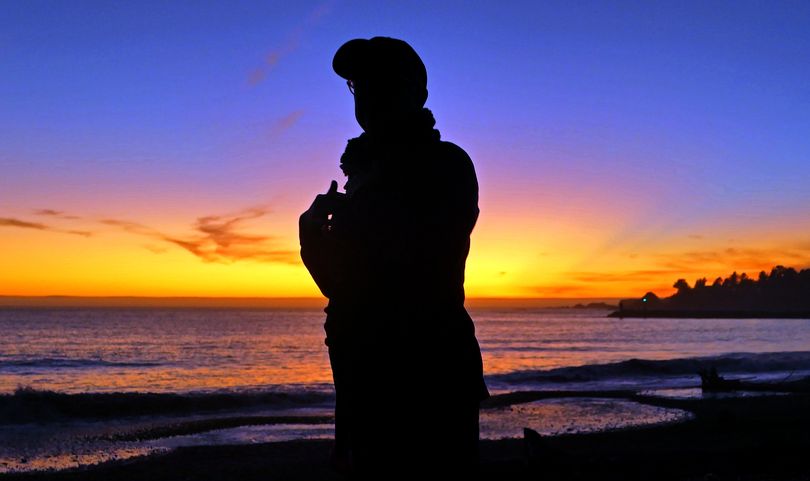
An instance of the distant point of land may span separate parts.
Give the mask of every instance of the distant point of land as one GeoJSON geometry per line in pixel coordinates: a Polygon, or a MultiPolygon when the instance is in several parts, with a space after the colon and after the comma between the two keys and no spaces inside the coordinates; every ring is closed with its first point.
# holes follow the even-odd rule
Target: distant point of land
{"type": "Polygon", "coordinates": [[[568,306],[568,308],[575,309],[596,309],[603,310],[607,309],[614,310],[618,308],[618,304],[611,304],[604,302],[592,302],[585,304],[579,303],[572,306],[568,306]]]}
{"type": "Polygon", "coordinates": [[[705,278],[697,279],[693,287],[684,279],[677,280],[673,286],[677,289],[676,293],[666,298],[660,298],[654,292],[649,292],[640,298],[621,300],[617,310],[611,313],[610,317],[661,317],[684,318],[805,318],[810,319],[810,269],[798,270],[780,265],[773,268],[769,274],[762,270],[756,279],[735,272],[726,278],[719,277],[710,285],[705,278]]]}

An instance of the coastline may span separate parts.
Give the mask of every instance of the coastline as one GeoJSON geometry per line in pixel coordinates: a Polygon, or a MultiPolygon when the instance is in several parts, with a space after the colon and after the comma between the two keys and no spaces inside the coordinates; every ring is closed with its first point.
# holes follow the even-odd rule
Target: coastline
{"type": "MultiPolygon", "coordinates": [[[[691,411],[695,417],[682,422],[581,434],[541,437],[539,444],[526,443],[523,439],[481,440],[481,479],[776,479],[781,480],[808,479],[810,472],[804,461],[810,441],[810,397],[806,393],[750,397],[706,397],[695,399],[645,398],[648,403],[691,411]]],[[[35,472],[0,475],[3,480],[116,480],[235,479],[251,480],[298,479],[346,479],[331,469],[328,461],[332,440],[307,440],[244,445],[200,446],[179,448],[171,452],[58,472],[35,472]]]]}

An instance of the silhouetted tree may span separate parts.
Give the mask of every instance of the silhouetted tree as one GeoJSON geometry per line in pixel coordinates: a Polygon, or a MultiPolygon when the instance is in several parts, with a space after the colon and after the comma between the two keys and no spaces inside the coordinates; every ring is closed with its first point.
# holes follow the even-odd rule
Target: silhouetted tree
{"type": "Polygon", "coordinates": [[[691,288],[688,283],[685,279],[678,279],[673,286],[673,287],[677,289],[679,295],[687,293],[691,290],[691,288]]]}
{"type": "Polygon", "coordinates": [[[810,268],[798,271],[793,268],[777,265],[768,273],[761,271],[756,279],[749,277],[747,273],[734,272],[726,278],[718,277],[709,288],[706,277],[695,280],[694,287],[690,287],[686,279],[679,279],[672,285],[678,291],[670,297],[661,299],[649,292],[641,299],[626,299],[623,304],[625,311],[642,308],[646,311],[653,309],[670,310],[685,310],[737,312],[756,311],[764,314],[771,313],[806,313],[810,317],[810,268]]]}

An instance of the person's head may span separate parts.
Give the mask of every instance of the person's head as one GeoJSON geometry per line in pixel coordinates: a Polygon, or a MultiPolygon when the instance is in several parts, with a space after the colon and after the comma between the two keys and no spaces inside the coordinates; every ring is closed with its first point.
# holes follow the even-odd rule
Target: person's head
{"type": "Polygon", "coordinates": [[[358,122],[365,131],[383,130],[403,117],[422,109],[427,99],[427,73],[424,65],[412,47],[402,40],[386,37],[374,37],[370,39],[355,39],[347,42],[339,48],[333,59],[333,70],[347,81],[353,89],[355,104],[355,115],[358,122]]]}

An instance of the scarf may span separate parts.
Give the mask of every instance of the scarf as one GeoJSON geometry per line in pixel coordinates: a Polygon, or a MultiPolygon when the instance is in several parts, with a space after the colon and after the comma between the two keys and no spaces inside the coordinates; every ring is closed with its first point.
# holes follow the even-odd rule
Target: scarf
{"type": "Polygon", "coordinates": [[[359,136],[348,140],[346,148],[340,159],[340,167],[347,179],[344,189],[350,197],[362,186],[374,178],[383,176],[402,167],[408,153],[422,145],[440,140],[441,136],[440,131],[434,128],[436,121],[431,111],[427,107],[399,119],[393,124],[376,132],[364,132],[359,136]]]}

